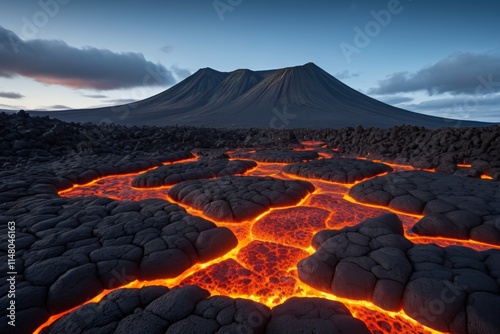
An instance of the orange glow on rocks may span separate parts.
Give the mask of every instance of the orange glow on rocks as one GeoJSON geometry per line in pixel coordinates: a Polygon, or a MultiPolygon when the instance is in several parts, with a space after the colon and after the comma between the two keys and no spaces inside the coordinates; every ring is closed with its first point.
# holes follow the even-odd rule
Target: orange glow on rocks
{"type": "Polygon", "coordinates": [[[109,176],[84,185],[73,186],[73,188],[59,192],[60,197],[98,196],[107,197],[116,200],[121,200],[125,199],[138,201],[150,198],[160,198],[164,199],[170,187],[163,187],[143,189],[134,188],[129,185],[137,174],[132,175],[127,175],[109,176]]]}
{"type": "MultiPolygon", "coordinates": [[[[386,207],[362,204],[348,196],[349,185],[334,184],[327,182],[300,178],[309,181],[316,187],[316,191],[293,207],[271,209],[253,220],[240,222],[236,224],[213,221],[219,226],[228,227],[238,237],[239,245],[229,253],[220,258],[205,264],[198,264],[187,270],[177,278],[144,282],[137,281],[130,283],[125,287],[137,287],[145,285],[162,284],[168,286],[195,284],[210,291],[214,295],[224,295],[236,298],[245,298],[260,302],[272,307],[277,305],[292,297],[318,297],[337,300],[345,304],[355,316],[365,322],[372,333],[439,333],[421,325],[401,312],[389,312],[381,309],[368,302],[344,299],[318,291],[302,283],[298,278],[296,266],[300,260],[312,254],[311,240],[314,234],[325,229],[339,229],[343,227],[355,225],[366,219],[390,212],[396,212],[407,230],[423,216],[393,211],[386,207]]],[[[166,195],[170,187],[162,187],[154,189],[135,189],[130,186],[132,179],[138,174],[107,177],[82,186],[77,186],[59,193],[64,197],[91,196],[101,196],[124,200],[140,200],[150,198],[160,198],[171,201],[166,195]]],[[[493,248],[493,246],[469,241],[419,237],[412,235],[406,235],[413,243],[435,243],[442,246],[460,245],[479,250],[493,248]]],[[[268,176],[289,180],[299,178],[285,174],[281,170],[285,164],[259,162],[257,167],[244,174],[252,176],[268,176]]],[[[182,205],[189,213],[207,219],[201,212],[182,205]]],[[[323,142],[303,142],[305,148],[321,146],[323,142]]],[[[409,170],[413,167],[390,164],[396,170],[409,170]]],[[[36,332],[56,320],[61,314],[52,317],[36,332]]],[[[107,291],[88,302],[96,302],[110,291],[107,291]]]]}

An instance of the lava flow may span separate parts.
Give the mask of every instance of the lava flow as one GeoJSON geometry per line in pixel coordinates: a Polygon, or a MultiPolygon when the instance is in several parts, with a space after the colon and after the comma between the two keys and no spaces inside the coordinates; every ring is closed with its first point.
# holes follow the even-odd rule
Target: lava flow
{"type": "MultiPolygon", "coordinates": [[[[341,301],[348,307],[354,316],[364,321],[372,333],[439,333],[422,325],[405,315],[403,311],[394,313],[383,310],[369,302],[340,298],[316,290],[299,281],[296,266],[300,260],[312,254],[311,240],[314,234],[325,229],[339,229],[343,227],[355,225],[368,218],[391,212],[389,208],[363,205],[346,196],[350,186],[315,180],[307,180],[316,186],[316,191],[308,196],[296,206],[271,209],[253,220],[235,224],[213,221],[219,226],[225,226],[232,230],[239,240],[238,246],[227,254],[208,263],[195,265],[176,278],[143,282],[135,281],[124,287],[128,288],[162,284],[169,287],[179,285],[196,284],[216,295],[250,299],[273,307],[292,297],[318,297],[341,301]]],[[[154,189],[136,189],[129,186],[136,175],[128,175],[107,177],[82,186],[76,186],[59,194],[64,197],[89,196],[102,196],[122,200],[140,200],[148,198],[159,198],[172,201],[167,195],[168,187],[162,187],[154,189]]],[[[417,237],[408,232],[406,237],[415,243],[435,243],[441,246],[462,245],[480,250],[489,246],[462,240],[417,237]]],[[[259,163],[256,168],[244,174],[250,176],[271,176],[283,179],[297,179],[281,171],[283,164],[259,163]]],[[[421,217],[397,212],[407,230],[421,217]]],[[[188,213],[208,219],[201,212],[177,203],[185,208],[188,213]]],[[[390,165],[396,170],[411,170],[409,166],[390,165]]],[[[41,328],[47,326],[62,315],[51,317],[41,328]]],[[[110,291],[106,291],[89,302],[97,302],[110,291]]],[[[322,144],[310,142],[311,147],[322,144]]]]}

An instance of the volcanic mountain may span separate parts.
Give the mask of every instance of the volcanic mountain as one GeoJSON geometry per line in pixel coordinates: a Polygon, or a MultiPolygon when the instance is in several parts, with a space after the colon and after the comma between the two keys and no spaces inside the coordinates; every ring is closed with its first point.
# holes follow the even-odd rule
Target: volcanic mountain
{"type": "Polygon", "coordinates": [[[242,69],[231,72],[221,72],[208,68],[201,69],[181,82],[160,94],[141,101],[119,106],[102,108],[46,112],[34,112],[34,114],[46,115],[68,121],[100,123],[104,121],[132,125],[184,125],[214,127],[224,127],[323,128],[327,127],[336,128],[361,125],[385,128],[405,124],[429,127],[456,126],[479,126],[487,123],[460,121],[423,115],[394,107],[369,97],[349,87],[311,62],[306,65],[265,71],[254,71],[242,69]]]}

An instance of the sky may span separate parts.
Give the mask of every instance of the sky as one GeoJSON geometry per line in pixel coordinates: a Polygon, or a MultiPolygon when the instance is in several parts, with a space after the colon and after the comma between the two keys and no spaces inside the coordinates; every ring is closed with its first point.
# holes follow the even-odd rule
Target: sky
{"type": "Polygon", "coordinates": [[[242,68],[257,70],[272,69],[314,63],[346,84],[372,97],[398,107],[421,113],[459,119],[500,122],[500,0],[459,1],[403,0],[337,0],[333,1],[235,0],[134,1],[70,0],[1,0],[0,5],[0,109],[53,110],[96,107],[121,104],[143,99],[162,92],[201,68],[209,67],[226,72],[242,68]]]}

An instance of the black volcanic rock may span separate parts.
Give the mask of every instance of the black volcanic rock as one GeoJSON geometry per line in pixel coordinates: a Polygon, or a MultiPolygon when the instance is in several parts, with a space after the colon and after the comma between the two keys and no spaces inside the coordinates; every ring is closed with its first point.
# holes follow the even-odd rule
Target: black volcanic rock
{"type": "Polygon", "coordinates": [[[314,151],[306,151],[284,150],[258,150],[254,152],[236,152],[232,154],[233,157],[238,158],[243,158],[250,159],[261,162],[274,163],[293,163],[316,159],[319,157],[318,153],[314,151]]]}
{"type": "MultiPolygon", "coordinates": [[[[149,280],[160,278],[175,277],[196,263],[209,261],[224,254],[236,246],[238,242],[234,234],[225,227],[216,227],[212,222],[188,215],[185,210],[174,204],[158,199],[138,201],[117,201],[106,198],[93,197],[85,198],[61,198],[57,196],[57,186],[67,187],[69,181],[61,182],[57,177],[48,177],[35,173],[27,174],[16,171],[0,171],[0,199],[0,219],[5,222],[12,221],[16,222],[16,268],[17,274],[16,297],[16,323],[21,332],[32,332],[51,315],[68,310],[96,296],[104,289],[113,289],[138,279],[149,280]]],[[[1,313],[4,318],[9,300],[6,293],[0,299],[1,313]]],[[[1,291],[7,291],[8,282],[4,279],[0,284],[1,291]]],[[[7,237],[7,224],[0,225],[0,231],[7,237]]],[[[3,252],[0,258],[7,264],[7,253],[3,252]]],[[[6,322],[2,322],[0,332],[6,332],[6,322]]]]}
{"type": "Polygon", "coordinates": [[[266,333],[315,333],[319,334],[336,333],[369,334],[370,332],[364,323],[358,319],[352,317],[351,313],[342,303],[319,298],[292,298],[281,304],[273,308],[271,318],[267,326],[266,333]]]}
{"type": "Polygon", "coordinates": [[[214,180],[204,180],[184,181],[171,188],[168,193],[173,200],[202,211],[206,216],[218,221],[237,222],[252,219],[273,207],[288,206],[296,204],[308,194],[314,191],[314,186],[308,182],[282,180],[270,177],[225,176],[214,180]]]}
{"type": "Polygon", "coordinates": [[[470,239],[500,245],[500,227],[498,223],[500,219],[500,184],[496,182],[467,178],[440,173],[434,173],[422,171],[409,171],[405,172],[394,173],[362,182],[351,188],[349,194],[355,199],[363,203],[382,205],[408,213],[427,215],[413,226],[412,230],[420,235],[455,238],[460,239],[470,239]]]}
{"type": "Polygon", "coordinates": [[[257,166],[256,162],[250,161],[244,161],[212,160],[189,163],[166,165],[139,175],[134,178],[131,186],[141,188],[156,187],[172,185],[184,181],[188,180],[207,179],[229,175],[242,174],[248,170],[257,166]]]}
{"type": "Polygon", "coordinates": [[[440,331],[458,333],[497,333],[500,329],[498,318],[500,311],[500,271],[491,269],[500,264],[500,250],[495,249],[479,252],[466,247],[452,246],[443,248],[432,244],[414,244],[404,237],[403,226],[395,214],[387,214],[376,218],[369,219],[355,226],[320,232],[314,237],[313,246],[317,249],[314,254],[298,263],[299,278],[306,283],[320,290],[345,298],[367,300],[385,309],[395,311],[403,308],[404,312],[422,324],[440,331]]]}
{"type": "Polygon", "coordinates": [[[486,174],[494,180],[500,180],[500,126],[466,128],[458,128],[448,127],[436,129],[429,129],[413,126],[400,126],[389,129],[371,128],[348,128],[337,130],[316,130],[314,134],[310,139],[326,141],[329,147],[344,155],[355,157],[363,157],[426,169],[439,168],[443,172],[456,174],[460,176],[478,177],[478,174],[486,174]],[[472,168],[459,166],[455,164],[471,164],[472,168]]]}
{"type": "Polygon", "coordinates": [[[352,183],[387,172],[393,172],[392,168],[384,164],[371,162],[366,160],[349,159],[333,158],[306,162],[290,165],[283,168],[284,172],[306,178],[315,179],[326,181],[342,183],[352,183]]]}
{"type": "MultiPolygon", "coordinates": [[[[185,213],[176,206],[168,206],[169,210],[163,210],[164,201],[150,202],[143,208],[141,203],[114,201],[104,198],[72,199],[58,198],[57,191],[71,187],[73,182],[84,183],[101,176],[133,172],[159,165],[164,161],[174,161],[193,157],[189,152],[198,143],[211,144],[223,151],[238,147],[258,147],[291,148],[288,130],[271,129],[229,130],[186,127],[127,127],[110,124],[101,125],[66,123],[46,118],[0,114],[0,219],[5,222],[11,220],[18,222],[16,233],[17,265],[28,272],[19,275],[16,288],[17,320],[16,332],[30,332],[50,316],[47,303],[51,282],[59,281],[50,292],[50,308],[79,299],[84,300],[94,296],[96,285],[116,287],[132,279],[128,274],[138,272],[143,249],[136,242],[155,241],[146,247],[152,251],[146,266],[153,274],[162,268],[154,260],[173,259],[171,266],[179,267],[187,263],[186,257],[176,250],[190,247],[198,250],[199,260],[203,262],[222,255],[234,240],[229,230],[214,228],[200,232],[195,241],[177,243],[178,235],[163,241],[152,234],[159,233],[165,216],[172,225],[169,233],[178,227],[187,235],[192,222],[178,224],[185,213]],[[97,221],[106,221],[106,238],[95,236],[97,221]],[[15,140],[29,143],[29,147],[13,151],[15,140]],[[112,228],[114,224],[127,229],[128,236],[112,228]],[[70,285],[73,279],[81,281],[83,289],[70,285]],[[175,245],[174,250],[163,252],[163,242],[168,246],[175,245]],[[40,284],[32,285],[27,278],[40,284]],[[133,230],[145,227],[147,231],[133,230]],[[156,211],[160,217],[152,217],[156,211]]],[[[391,129],[358,128],[310,130],[298,129],[293,131],[299,140],[324,140],[341,153],[357,156],[371,152],[373,158],[404,163],[412,161],[428,168],[444,166],[447,172],[477,177],[481,173],[500,180],[499,127],[427,130],[423,128],[404,126],[391,129]],[[451,163],[470,163],[472,167],[451,168],[451,163]]],[[[452,332],[464,332],[460,324],[466,320],[469,332],[479,331],[486,333],[499,327],[492,315],[497,314],[498,296],[492,293],[494,286],[490,278],[499,276],[500,256],[490,253],[486,258],[440,251],[438,247],[430,248],[421,256],[426,261],[415,264],[425,277],[449,277],[449,271],[437,268],[436,264],[453,264],[459,283],[475,288],[479,285],[490,292],[474,292],[468,295],[467,317],[462,307],[449,325],[452,332]],[[492,277],[483,275],[486,270],[492,277]]],[[[473,224],[477,240],[488,240],[496,235],[494,227],[484,224],[477,226],[477,218],[471,210],[456,210],[455,204],[434,200],[431,204],[436,212],[425,216],[448,226],[440,231],[468,232],[468,226],[473,224]]],[[[382,277],[375,285],[374,299],[388,309],[400,302],[396,292],[402,285],[382,277]]],[[[404,249],[407,241],[391,232],[374,241],[357,233],[348,237],[355,245],[346,248],[349,254],[355,254],[371,243],[391,241],[390,247],[404,249]]],[[[120,331],[149,331],[162,323],[155,314],[146,313],[131,316],[120,326],[120,331]]],[[[115,313],[107,312],[97,329],[87,321],[92,315],[85,312],[77,327],[74,322],[65,323],[65,331],[72,332],[89,324],[93,331],[114,331],[114,324],[104,322],[115,313]]],[[[317,269],[318,282],[331,282],[331,264],[325,263],[317,269]]],[[[408,302],[414,309],[423,310],[429,303],[429,296],[419,300],[419,288],[408,302]]],[[[373,254],[382,265],[390,267],[394,258],[382,251],[373,254]]],[[[124,295],[118,303],[120,310],[135,307],[131,295],[124,295]]],[[[415,286],[431,287],[436,297],[442,285],[418,281],[415,286]]],[[[330,232],[317,234],[313,243],[317,246],[334,234],[330,232]]],[[[355,260],[360,269],[369,265],[370,260],[355,260]]],[[[207,159],[219,159],[224,153],[206,154],[207,159]]],[[[468,189],[469,180],[456,177],[453,182],[466,184],[468,189]]],[[[382,201],[393,196],[381,189],[382,201]]],[[[6,226],[4,222],[0,229],[5,244],[6,226]]],[[[407,198],[397,205],[414,205],[407,198]]],[[[2,298],[0,304],[3,311],[8,298],[2,298]]],[[[439,318],[440,314],[427,314],[428,318],[439,318]]],[[[5,282],[0,285],[4,297],[6,290],[5,282]]],[[[473,205],[474,209],[481,210],[481,205],[473,205]]],[[[202,323],[214,323],[205,318],[202,323]]]]}
{"type": "MultiPolygon", "coordinates": [[[[223,151],[228,149],[240,147],[253,148],[289,149],[296,146],[297,142],[287,129],[216,129],[185,127],[127,127],[109,123],[97,125],[88,123],[84,124],[66,123],[46,117],[21,117],[16,114],[0,113],[1,150],[0,163],[4,169],[21,168],[42,166],[49,163],[51,171],[63,175],[68,169],[79,169],[81,173],[90,168],[99,173],[93,166],[115,165],[123,159],[130,162],[148,160],[151,166],[160,166],[162,157],[170,152],[190,150],[204,143],[223,151]],[[31,144],[29,148],[18,151],[12,149],[15,140],[25,141],[31,144]],[[43,136],[55,129],[62,129],[59,135],[43,136]]],[[[471,176],[488,175],[494,180],[500,180],[500,132],[498,126],[475,128],[444,128],[432,130],[413,126],[402,126],[389,129],[368,128],[322,129],[293,129],[294,136],[300,140],[326,141],[330,148],[337,150],[339,155],[352,157],[367,156],[372,159],[427,168],[435,168],[451,162],[472,164],[472,168],[459,167],[453,172],[458,175],[471,176]]],[[[106,169],[106,173],[113,173],[113,169],[106,169]]],[[[445,172],[452,172],[451,168],[445,172]]]]}
{"type": "Polygon", "coordinates": [[[384,127],[407,124],[431,127],[478,125],[483,123],[457,121],[419,114],[393,107],[369,97],[347,86],[311,62],[305,65],[265,71],[238,70],[228,73],[219,72],[209,68],[202,69],[166,91],[150,98],[127,105],[95,109],[61,111],[55,112],[34,112],[39,115],[49,115],[63,120],[100,123],[104,118],[120,124],[183,125],[222,127],[299,128],[337,128],[358,125],[384,127]]]}
{"type": "Polygon", "coordinates": [[[170,333],[253,333],[257,334],[272,333],[341,333],[364,334],[370,333],[365,324],[352,316],[348,309],[339,302],[313,298],[293,298],[271,310],[267,306],[248,300],[223,296],[210,296],[209,292],[197,286],[187,286],[170,289],[160,286],[152,286],[139,289],[121,289],[111,292],[98,303],[85,305],[60,318],[48,327],[42,330],[41,334],[60,333],[68,333],[77,330],[81,333],[147,333],[155,334],[170,333]]]}

